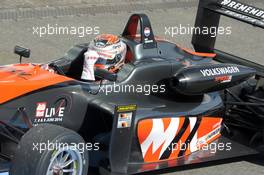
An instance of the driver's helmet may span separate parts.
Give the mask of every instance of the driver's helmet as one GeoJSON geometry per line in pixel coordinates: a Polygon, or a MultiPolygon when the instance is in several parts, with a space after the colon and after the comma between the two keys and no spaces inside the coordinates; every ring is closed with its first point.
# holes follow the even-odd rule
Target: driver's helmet
{"type": "Polygon", "coordinates": [[[102,35],[98,35],[91,43],[90,42],[89,49],[96,51],[99,56],[98,60],[96,61],[95,66],[97,68],[104,69],[113,72],[117,71],[124,64],[126,53],[126,45],[118,36],[111,34],[100,34],[102,35]]]}

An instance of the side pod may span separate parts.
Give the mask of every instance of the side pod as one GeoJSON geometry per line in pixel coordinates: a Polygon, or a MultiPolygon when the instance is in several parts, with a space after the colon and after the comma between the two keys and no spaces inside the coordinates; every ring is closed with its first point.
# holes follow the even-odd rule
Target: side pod
{"type": "Polygon", "coordinates": [[[170,86],[174,89],[181,94],[188,95],[199,95],[210,92],[223,90],[230,87],[234,86],[254,76],[257,70],[244,66],[232,64],[214,64],[212,65],[205,65],[193,66],[181,69],[171,80],[170,86]]]}

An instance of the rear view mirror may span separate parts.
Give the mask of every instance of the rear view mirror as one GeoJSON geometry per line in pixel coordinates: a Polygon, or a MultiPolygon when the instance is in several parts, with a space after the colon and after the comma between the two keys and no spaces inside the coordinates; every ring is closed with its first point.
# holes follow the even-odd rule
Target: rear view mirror
{"type": "Polygon", "coordinates": [[[24,48],[20,46],[15,46],[14,51],[14,53],[20,56],[20,64],[22,60],[22,57],[29,58],[30,56],[30,49],[24,48]]]}

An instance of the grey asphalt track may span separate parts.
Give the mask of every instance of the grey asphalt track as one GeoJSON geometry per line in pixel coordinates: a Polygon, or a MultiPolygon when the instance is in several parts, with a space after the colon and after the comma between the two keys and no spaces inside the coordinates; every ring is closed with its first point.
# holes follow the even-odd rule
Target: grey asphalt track
{"type": "MultiPolygon", "coordinates": [[[[21,45],[32,49],[32,57],[26,61],[35,62],[45,62],[60,57],[74,44],[87,42],[95,36],[99,27],[100,33],[109,33],[120,34],[130,15],[136,12],[144,12],[150,17],[155,34],[177,43],[182,46],[191,48],[191,34],[178,34],[173,37],[167,34],[165,28],[183,26],[188,27],[193,26],[198,3],[197,0],[149,0],[147,1],[133,0],[62,0],[58,1],[46,0],[0,0],[0,64],[9,64],[18,62],[18,56],[13,54],[13,49],[15,45],[21,45]],[[54,27],[58,26],[65,27],[91,27],[93,33],[85,36],[65,34],[44,35],[41,37],[33,31],[38,27],[46,27],[49,25],[54,27]]],[[[251,60],[264,65],[263,53],[264,39],[264,31],[249,25],[223,17],[221,20],[221,26],[226,27],[232,26],[232,34],[219,36],[217,40],[217,48],[251,60]]],[[[158,173],[171,175],[175,174],[180,175],[185,175],[189,174],[196,175],[208,175],[212,174],[217,175],[260,175],[264,173],[264,161],[254,158],[249,160],[247,159],[236,160],[236,162],[229,162],[225,164],[213,165],[207,165],[193,169],[172,169],[171,172],[160,172],[158,173]]],[[[247,0],[247,2],[264,9],[264,0],[247,0]]]]}

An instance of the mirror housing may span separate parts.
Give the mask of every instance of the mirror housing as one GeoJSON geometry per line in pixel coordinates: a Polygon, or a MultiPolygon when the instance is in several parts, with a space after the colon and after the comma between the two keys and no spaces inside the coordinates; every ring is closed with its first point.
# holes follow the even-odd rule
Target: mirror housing
{"type": "MultiPolygon", "coordinates": [[[[14,53],[20,56],[20,59],[22,59],[22,57],[29,58],[30,56],[30,52],[31,54],[30,49],[25,48],[20,46],[15,46],[14,51],[14,53]]],[[[20,61],[21,63],[21,60],[20,61]]]]}

